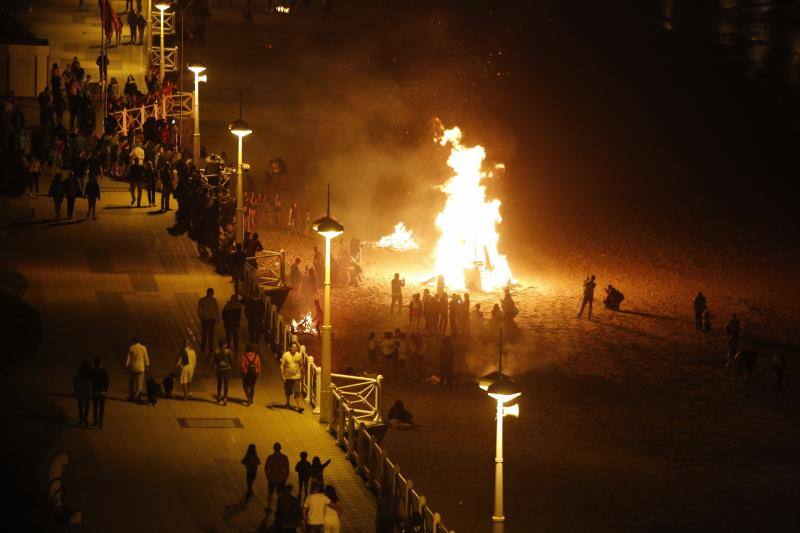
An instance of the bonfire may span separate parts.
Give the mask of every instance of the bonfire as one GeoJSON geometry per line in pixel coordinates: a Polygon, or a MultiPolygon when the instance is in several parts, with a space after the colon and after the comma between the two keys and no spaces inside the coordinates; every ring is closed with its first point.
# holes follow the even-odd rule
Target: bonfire
{"type": "Polygon", "coordinates": [[[307,334],[316,335],[317,333],[311,313],[307,312],[299,321],[292,319],[291,324],[291,329],[292,333],[299,334],[307,334]]]}
{"type": "MultiPolygon", "coordinates": [[[[466,146],[462,144],[462,131],[457,127],[446,129],[440,125],[440,131],[434,140],[442,146],[450,145],[451,150],[447,163],[454,173],[440,189],[447,195],[444,207],[435,220],[440,234],[433,256],[435,261],[434,272],[444,277],[446,285],[452,290],[461,290],[465,289],[490,291],[513,283],[513,278],[506,257],[498,252],[497,246],[499,238],[497,227],[502,221],[500,210],[501,203],[499,199],[487,199],[484,181],[494,177],[493,173],[484,171],[482,167],[487,154],[482,146],[466,146]]],[[[495,170],[503,170],[503,165],[495,165],[495,170]]]]}
{"type": "Polygon", "coordinates": [[[420,249],[420,245],[413,239],[413,230],[407,229],[403,222],[399,222],[394,227],[394,233],[381,237],[376,244],[377,247],[390,249],[398,251],[414,251],[420,249]]]}

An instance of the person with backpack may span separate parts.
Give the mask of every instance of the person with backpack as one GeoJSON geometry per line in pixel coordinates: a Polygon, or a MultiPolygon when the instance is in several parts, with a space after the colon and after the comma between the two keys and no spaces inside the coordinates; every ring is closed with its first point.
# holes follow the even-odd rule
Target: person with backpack
{"type": "Polygon", "coordinates": [[[246,396],[245,405],[249,406],[253,403],[256,383],[261,373],[261,363],[260,356],[255,352],[255,348],[250,344],[241,357],[241,369],[244,391],[246,396]]]}
{"type": "Polygon", "coordinates": [[[224,407],[227,403],[230,371],[232,367],[232,353],[225,341],[221,340],[218,343],[218,348],[214,351],[213,362],[217,376],[217,392],[216,396],[217,402],[221,402],[224,407]]]}
{"type": "Polygon", "coordinates": [[[179,380],[183,391],[183,399],[187,400],[192,396],[191,389],[191,385],[196,364],[196,353],[192,346],[190,341],[186,340],[183,348],[180,353],[176,363],[176,371],[179,376],[179,380]]]}

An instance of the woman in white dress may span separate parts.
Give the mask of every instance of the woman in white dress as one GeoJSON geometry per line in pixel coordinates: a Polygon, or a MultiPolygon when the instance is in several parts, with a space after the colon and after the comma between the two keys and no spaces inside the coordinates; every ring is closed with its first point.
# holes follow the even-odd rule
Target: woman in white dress
{"type": "Polygon", "coordinates": [[[187,340],[179,355],[176,365],[176,370],[179,376],[179,381],[182,387],[184,400],[188,400],[192,396],[191,391],[191,385],[196,364],[196,352],[192,347],[191,342],[187,340]]]}
{"type": "Polygon", "coordinates": [[[340,533],[340,517],[342,510],[338,496],[333,486],[328,484],[325,488],[325,494],[331,502],[326,507],[324,511],[323,522],[323,527],[324,533],[340,533]]]}

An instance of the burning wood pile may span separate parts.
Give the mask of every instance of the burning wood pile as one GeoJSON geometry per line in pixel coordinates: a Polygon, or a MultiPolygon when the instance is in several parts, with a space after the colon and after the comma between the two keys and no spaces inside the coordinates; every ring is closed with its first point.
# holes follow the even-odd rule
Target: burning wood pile
{"type": "Polygon", "coordinates": [[[291,332],[294,334],[308,334],[316,336],[317,332],[311,313],[307,312],[299,321],[292,319],[291,324],[291,332]]]}

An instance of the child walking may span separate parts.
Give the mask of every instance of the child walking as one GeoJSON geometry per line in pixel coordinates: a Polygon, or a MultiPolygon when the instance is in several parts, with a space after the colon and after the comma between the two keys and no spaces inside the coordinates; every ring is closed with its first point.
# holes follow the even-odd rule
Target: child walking
{"type": "Polygon", "coordinates": [[[241,461],[245,468],[247,489],[246,496],[246,500],[249,500],[253,495],[252,487],[258,471],[258,468],[261,462],[256,450],[255,444],[250,444],[245,455],[241,461]]]}

